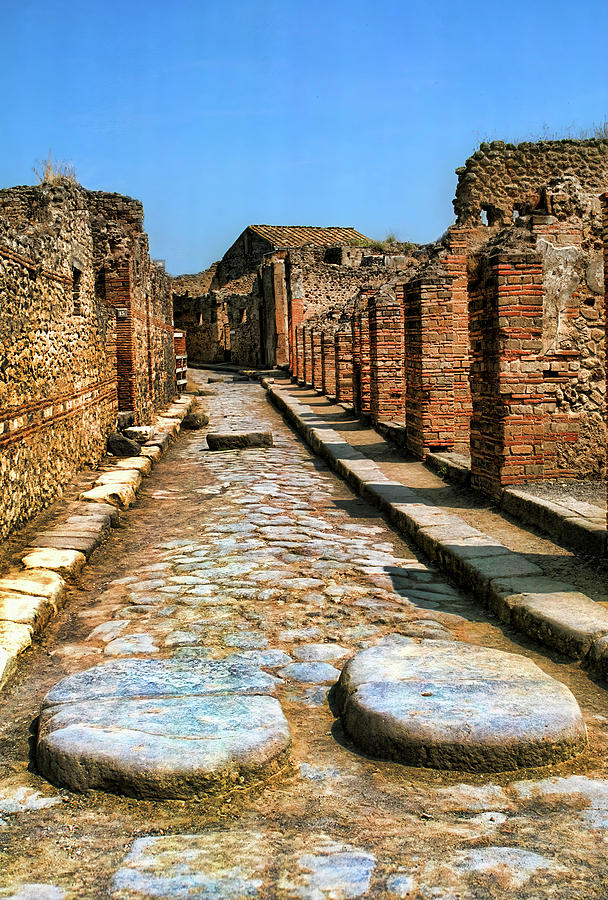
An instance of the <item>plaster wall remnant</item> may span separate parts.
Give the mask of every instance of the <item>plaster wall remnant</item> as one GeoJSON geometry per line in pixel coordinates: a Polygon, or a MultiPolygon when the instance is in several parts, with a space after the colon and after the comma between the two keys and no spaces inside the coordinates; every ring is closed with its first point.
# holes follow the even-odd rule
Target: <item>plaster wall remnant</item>
{"type": "Polygon", "coordinates": [[[149,421],[151,413],[175,394],[171,289],[170,280],[161,267],[150,262],[140,202],[119,195],[87,191],[77,184],[61,181],[36,187],[17,187],[0,191],[0,477],[0,538],[55,499],[63,484],[77,469],[96,463],[105,452],[107,432],[115,427],[118,409],[131,409],[137,422],[149,421]]]}

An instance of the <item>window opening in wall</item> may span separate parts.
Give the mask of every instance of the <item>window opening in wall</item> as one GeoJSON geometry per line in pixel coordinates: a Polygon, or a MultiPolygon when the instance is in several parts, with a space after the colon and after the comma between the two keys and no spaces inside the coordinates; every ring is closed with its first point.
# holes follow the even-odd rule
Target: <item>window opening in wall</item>
{"type": "Polygon", "coordinates": [[[518,208],[514,208],[513,211],[513,222],[515,223],[520,216],[520,212],[518,208]]]}
{"type": "Polygon", "coordinates": [[[82,271],[75,267],[72,267],[72,283],[73,305],[73,315],[82,315],[81,288],[81,283],[82,271]]]}
{"type": "Polygon", "coordinates": [[[489,225],[488,217],[488,213],[486,209],[485,208],[481,210],[480,218],[481,222],[482,225],[487,226],[489,225]]]}

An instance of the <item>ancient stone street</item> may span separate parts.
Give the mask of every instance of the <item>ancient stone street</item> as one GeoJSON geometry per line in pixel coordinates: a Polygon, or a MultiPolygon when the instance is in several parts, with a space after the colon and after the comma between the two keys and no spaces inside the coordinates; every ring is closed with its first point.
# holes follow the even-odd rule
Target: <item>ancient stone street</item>
{"type": "MultiPolygon", "coordinates": [[[[227,374],[213,382],[204,399],[211,432],[272,432],[274,445],[211,451],[204,431],[184,431],[141,487],[138,501],[90,560],[60,613],[34,648],[22,657],[16,675],[4,690],[0,707],[0,897],[45,900],[167,898],[433,898],[604,898],[608,891],[608,694],[575,663],[492,620],[474,599],[458,590],[301,443],[255,382],[235,381],[227,374]],[[357,740],[362,715],[382,709],[384,684],[399,681],[398,710],[416,694],[431,719],[417,722],[422,744],[437,731],[465,756],[496,727],[504,727],[503,750],[523,735],[528,741],[484,772],[458,758],[451,772],[414,758],[381,751],[394,734],[367,743],[357,740]],[[427,659],[407,670],[410,648],[445,648],[441,670],[427,659]],[[357,714],[339,718],[347,690],[331,691],[347,662],[349,702],[357,714]],[[353,702],[357,686],[369,687],[369,654],[382,682],[353,702]],[[473,712],[477,717],[469,749],[463,735],[473,712]],[[469,685],[450,694],[452,676],[469,685]],[[470,710],[453,709],[452,694],[470,710]],[[468,677],[455,670],[460,655],[468,677]],[[498,702],[502,719],[491,719],[498,702]]],[[[192,376],[202,388],[209,372],[192,376]]]]}

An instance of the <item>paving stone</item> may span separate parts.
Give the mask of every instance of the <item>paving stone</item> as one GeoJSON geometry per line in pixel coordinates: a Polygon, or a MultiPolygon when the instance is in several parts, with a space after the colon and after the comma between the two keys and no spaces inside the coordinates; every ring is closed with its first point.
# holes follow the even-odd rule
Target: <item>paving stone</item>
{"type": "Polygon", "coordinates": [[[98,518],[105,522],[109,522],[112,526],[118,525],[120,518],[120,511],[113,505],[105,502],[83,501],[75,501],[69,505],[68,509],[71,516],[83,516],[94,521],[98,518]]]}
{"type": "Polygon", "coordinates": [[[73,579],[80,573],[86,561],[86,556],[81,552],[69,549],[42,548],[28,552],[22,559],[22,563],[26,569],[49,569],[56,572],[64,578],[73,579]]]}
{"type": "Polygon", "coordinates": [[[0,814],[13,814],[29,812],[54,806],[60,802],[60,797],[56,795],[48,796],[33,787],[22,778],[18,778],[4,783],[0,789],[0,814]]]}
{"type": "Polygon", "coordinates": [[[419,642],[405,638],[400,642],[380,645],[360,652],[344,667],[336,693],[336,699],[345,729],[357,746],[370,753],[419,766],[476,771],[497,771],[544,764],[570,758],[587,746],[586,729],[576,700],[565,686],[546,675],[530,660],[524,657],[457,642],[427,640],[419,642]]]}
{"type": "Polygon", "coordinates": [[[13,572],[0,579],[0,590],[46,597],[55,603],[59,603],[65,587],[65,582],[59,574],[45,569],[31,569],[24,573],[13,572]]]}
{"type": "Polygon", "coordinates": [[[296,663],[292,663],[279,670],[279,675],[294,681],[305,683],[315,683],[319,684],[330,683],[335,683],[340,676],[340,672],[336,668],[325,662],[300,662],[296,663]]]}
{"type": "Polygon", "coordinates": [[[151,635],[144,633],[135,633],[127,636],[114,639],[107,643],[103,653],[109,656],[117,656],[135,654],[146,654],[158,652],[158,648],[155,644],[151,635]]]}
{"type": "Polygon", "coordinates": [[[280,878],[278,888],[284,892],[282,896],[304,900],[323,900],[323,898],[337,898],[341,900],[363,896],[369,891],[371,880],[376,864],[376,858],[373,854],[347,844],[336,842],[325,836],[320,836],[309,852],[302,853],[296,861],[299,872],[285,874],[280,878]]]}
{"type": "Polygon", "coordinates": [[[102,789],[137,796],[185,798],[229,791],[239,784],[278,772],[287,762],[290,744],[289,727],[277,700],[261,692],[275,681],[252,666],[236,663],[212,662],[184,656],[167,661],[146,660],[98,667],[63,680],[48,693],[41,712],[36,753],[38,770],[52,782],[77,790],[102,789]]]}
{"type": "Polygon", "coordinates": [[[7,656],[4,661],[5,672],[10,669],[11,660],[7,657],[15,657],[19,655],[31,645],[33,628],[29,625],[7,621],[0,621],[0,653],[5,652],[7,656]]]}
{"type": "Polygon", "coordinates": [[[63,889],[57,886],[50,884],[35,882],[37,883],[26,883],[12,889],[12,893],[3,895],[3,900],[65,900],[67,895],[63,889]]]}
{"type": "Polygon", "coordinates": [[[347,655],[352,651],[336,644],[331,644],[311,644],[301,645],[293,649],[293,656],[300,660],[312,662],[321,662],[340,659],[347,655]]]}
{"type": "Polygon", "coordinates": [[[233,433],[227,433],[211,432],[206,435],[206,438],[209,449],[214,451],[221,450],[226,450],[273,447],[273,437],[271,432],[251,431],[253,432],[233,433]]]}
{"type": "Polygon", "coordinates": [[[202,834],[180,834],[168,836],[142,838],[135,841],[123,864],[114,877],[112,896],[118,900],[129,900],[145,896],[171,898],[195,897],[222,900],[241,900],[248,897],[258,897],[263,900],[263,886],[271,852],[269,837],[261,832],[235,828],[228,831],[213,829],[202,834]]]}

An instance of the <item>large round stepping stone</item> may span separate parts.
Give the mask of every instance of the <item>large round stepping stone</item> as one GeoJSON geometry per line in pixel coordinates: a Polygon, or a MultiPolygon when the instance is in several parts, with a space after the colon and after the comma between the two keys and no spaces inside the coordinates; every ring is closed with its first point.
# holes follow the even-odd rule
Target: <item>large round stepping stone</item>
{"type": "Polygon", "coordinates": [[[400,641],[376,646],[358,653],[343,669],[336,691],[336,704],[346,731],[356,745],[368,753],[416,766],[473,771],[503,771],[548,764],[571,757],[587,746],[587,733],[577,701],[565,686],[544,673],[530,660],[521,656],[452,641],[430,640],[418,641],[404,637],[400,641]]]}
{"type": "Polygon", "coordinates": [[[53,783],[79,791],[98,789],[139,797],[190,798],[212,794],[220,796],[238,786],[275,774],[288,762],[290,743],[289,728],[279,702],[273,696],[277,679],[243,660],[210,661],[187,657],[168,660],[123,660],[95,667],[63,679],[45,696],[40,717],[36,753],[38,770],[53,783]]]}

